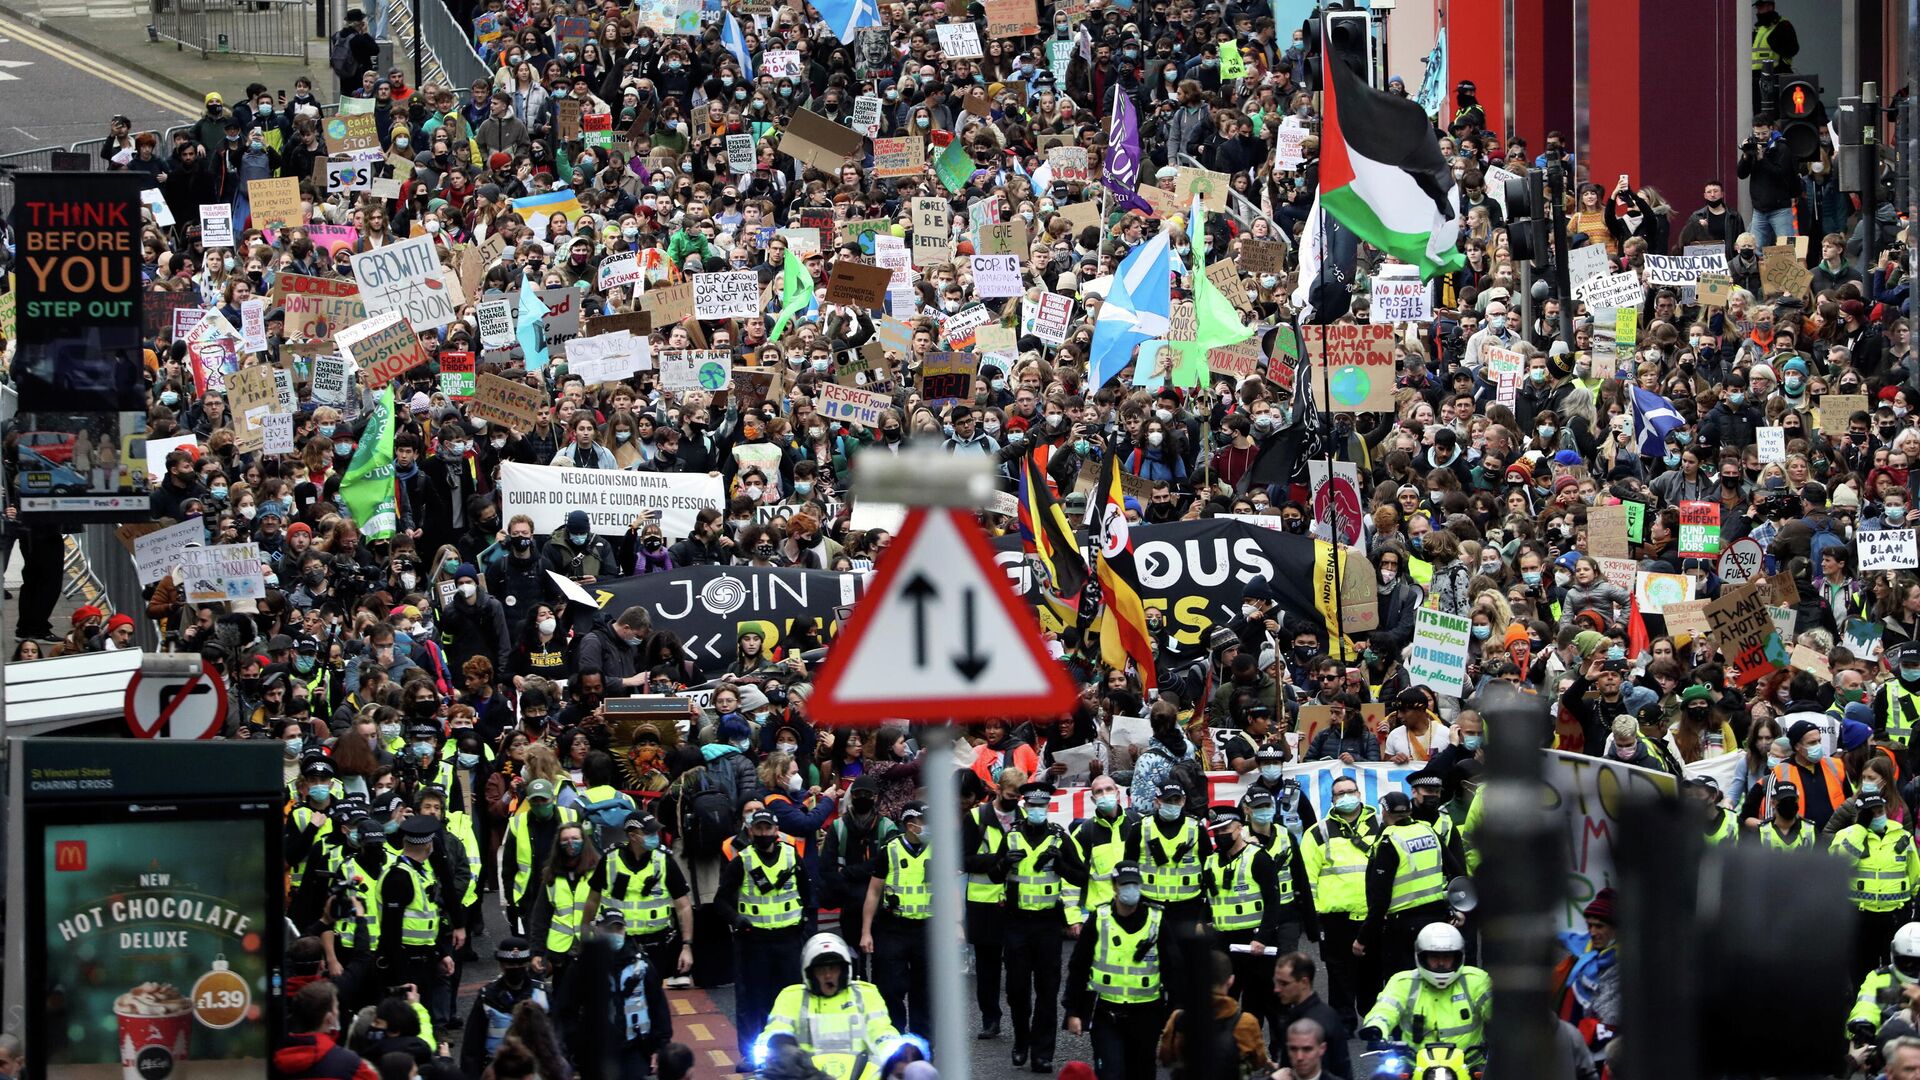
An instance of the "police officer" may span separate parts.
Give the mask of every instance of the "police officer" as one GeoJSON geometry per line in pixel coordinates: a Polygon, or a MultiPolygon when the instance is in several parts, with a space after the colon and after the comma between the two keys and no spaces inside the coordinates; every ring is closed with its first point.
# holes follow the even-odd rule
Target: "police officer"
{"type": "MultiPolygon", "coordinates": [[[[1242,796],[1243,827],[1242,833],[1248,843],[1266,852],[1274,867],[1280,904],[1269,938],[1261,939],[1270,951],[1283,954],[1295,951],[1303,934],[1318,940],[1319,930],[1313,907],[1311,882],[1307,875],[1297,834],[1281,823],[1279,799],[1264,789],[1249,789],[1242,796]]],[[[1308,807],[1304,799],[1299,805],[1308,807]]]]}
{"type": "Polygon", "coordinates": [[[584,916],[592,922],[604,904],[621,908],[627,933],[645,953],[654,970],[664,978],[668,973],[687,974],[692,968],[694,928],[690,890],[677,861],[669,857],[665,849],[662,823],[650,813],[634,810],[623,825],[626,843],[610,850],[594,869],[584,916]]]}
{"type": "Polygon", "coordinates": [[[1065,930],[1062,896],[1062,875],[1084,876],[1084,872],[1070,867],[1079,856],[1064,828],[1048,820],[1053,789],[1047,784],[1036,782],[1022,786],[1022,819],[1008,834],[1002,868],[1006,894],[1006,922],[1004,954],[1007,983],[1006,995],[1013,1028],[1012,1064],[1017,1067],[1030,1061],[1033,1073],[1051,1073],[1057,1023],[1057,1001],[1060,990],[1061,953],[1065,930]]]}
{"type": "Polygon", "coordinates": [[[1889,666],[1894,677],[1886,681],[1874,696],[1872,704],[1876,732],[1899,747],[1904,765],[1910,761],[1909,751],[1914,730],[1920,727],[1920,642],[1909,642],[1891,651],[1889,666]]]}
{"type": "Polygon", "coordinates": [[[650,1075],[654,1051],[671,1038],[671,1014],[658,973],[650,967],[636,937],[628,934],[622,909],[609,905],[600,911],[579,955],[555,985],[555,1013],[569,1056],[582,1080],[619,1080],[650,1075]]]}
{"type": "MultiPolygon", "coordinates": [[[[472,955],[472,937],[484,930],[484,922],[479,913],[479,880],[481,869],[480,847],[470,819],[465,813],[448,814],[448,792],[436,785],[426,785],[417,789],[414,812],[436,818],[444,824],[435,842],[434,865],[445,872],[444,878],[450,898],[450,915],[455,925],[464,929],[469,937],[455,952],[456,968],[452,983],[459,986],[462,963],[472,955]]],[[[455,1015],[450,1026],[457,1027],[463,1022],[455,1015]]]]}
{"type": "Polygon", "coordinates": [[[441,829],[439,820],[425,815],[408,816],[398,830],[402,845],[400,855],[389,862],[379,879],[380,925],[375,945],[376,965],[387,985],[413,984],[430,1015],[444,1019],[450,1006],[450,980],[454,967],[452,950],[465,942],[465,930],[452,925],[448,892],[431,860],[435,840],[441,829]]]}
{"type": "Polygon", "coordinates": [[[405,755],[401,763],[410,774],[416,787],[435,786],[446,792],[453,789],[455,771],[452,763],[441,759],[439,750],[445,736],[439,724],[430,720],[415,720],[408,725],[405,755]]]}
{"type": "MultiPolygon", "coordinates": [[[[774,1003],[751,1061],[764,1062],[792,1046],[812,1056],[816,1067],[834,1077],[850,1080],[889,1074],[888,1067],[901,1051],[903,1040],[893,1026],[881,992],[873,984],[852,979],[852,954],[843,940],[832,933],[818,933],[807,939],[795,964],[803,979],[785,986],[774,1003]]],[[[779,974],[791,981],[792,968],[779,974]]]]}
{"type": "Polygon", "coordinates": [[[1879,1041],[1878,1034],[1885,1022],[1902,1011],[1920,1006],[1920,922],[1908,922],[1895,932],[1891,942],[1892,962],[1869,973],[1861,984],[1847,1024],[1848,1033],[1855,1046],[1876,1045],[1879,1041]]]}
{"type": "Polygon", "coordinates": [[[733,929],[735,985],[735,1023],[742,1059],[750,1057],[778,992],[801,970],[800,950],[813,928],[815,907],[810,878],[801,865],[796,845],[782,838],[776,817],[765,809],[753,811],[747,822],[749,845],[724,864],[713,903],[723,923],[733,929]]]}
{"type": "Polygon", "coordinates": [[[1358,950],[1367,915],[1366,868],[1382,827],[1373,809],[1362,804],[1356,779],[1340,775],[1331,783],[1332,809],[1302,840],[1302,859],[1312,887],[1312,900],[1321,930],[1321,956],[1327,967],[1328,1000],[1349,1030],[1358,1025],[1359,1007],[1373,996],[1373,966],[1365,961],[1364,946],[1358,950]]]}
{"type": "Polygon", "coordinates": [[[1317,821],[1313,805],[1303,797],[1297,780],[1283,775],[1288,752],[1284,745],[1270,741],[1258,747],[1255,753],[1256,773],[1248,782],[1246,793],[1260,791],[1270,796],[1275,812],[1275,822],[1289,831],[1297,842],[1317,821]]]}
{"type": "Polygon", "coordinates": [[[1073,828],[1070,835],[1074,845],[1076,858],[1061,868],[1068,884],[1063,889],[1063,903],[1068,937],[1077,937],[1079,929],[1092,909],[1111,900],[1113,893],[1110,877],[1112,870],[1124,858],[1125,832],[1135,819],[1132,811],[1121,808],[1119,785],[1105,773],[1092,780],[1088,797],[1094,813],[1073,828]]]}
{"type": "Polygon", "coordinates": [[[556,806],[553,784],[546,779],[535,779],[526,785],[523,805],[509,819],[500,850],[499,865],[506,889],[502,898],[511,928],[522,928],[531,903],[530,889],[536,868],[545,864],[560,826],[579,819],[573,808],[556,806]]]}
{"type": "Polygon", "coordinates": [[[290,676],[306,688],[309,707],[315,716],[330,717],[344,697],[338,671],[320,659],[321,645],[317,637],[303,634],[294,638],[295,653],[290,676]]]}
{"type": "Polygon", "coordinates": [[[1813,848],[1816,844],[1818,830],[1799,814],[1800,794],[1797,785],[1778,781],[1773,788],[1773,815],[1761,824],[1754,835],[1763,848],[1776,849],[1788,849],[1813,848]]]}
{"type": "Polygon", "coordinates": [[[930,1040],[933,1028],[928,975],[927,937],[932,911],[925,826],[925,804],[913,800],[898,813],[901,832],[890,837],[879,850],[880,871],[871,878],[862,906],[860,948],[870,958],[873,972],[896,1030],[913,1030],[930,1040]]]}
{"type": "Polygon", "coordinates": [[[1160,947],[1164,923],[1161,907],[1144,899],[1144,873],[1139,864],[1129,860],[1119,863],[1112,872],[1113,900],[1091,911],[1070,957],[1063,999],[1066,1031],[1077,1036],[1090,1027],[1095,1071],[1100,1080],[1153,1080],[1156,1074],[1155,1050],[1165,1013],[1160,947]]]}
{"type": "Polygon", "coordinates": [[[541,948],[534,966],[558,987],[566,969],[592,932],[585,918],[591,876],[599,860],[597,851],[587,838],[583,821],[564,823],[558,830],[552,855],[541,870],[540,879],[535,886],[527,920],[529,940],[541,948]]]}
{"type": "Polygon", "coordinates": [[[1855,823],[1833,835],[1829,850],[1849,862],[1850,898],[1860,918],[1850,979],[1860,979],[1885,959],[1887,944],[1904,921],[1916,889],[1920,887],[1920,858],[1911,835],[1903,826],[1888,819],[1884,797],[1876,793],[1857,797],[1858,817],[1855,823]]]}
{"type": "Polygon", "coordinates": [[[330,759],[322,753],[303,759],[297,790],[298,797],[285,819],[283,848],[288,871],[290,892],[297,893],[309,868],[309,857],[334,828],[329,812],[335,801],[335,769],[330,759]]]}
{"type": "Polygon", "coordinates": [[[494,950],[500,974],[480,989],[467,1018],[459,1058],[463,1074],[469,1076],[482,1075],[508,1030],[515,1009],[522,1001],[532,1001],[544,1011],[549,1009],[548,985],[531,973],[532,949],[525,939],[507,936],[494,950]]]}
{"type": "Polygon", "coordinates": [[[1721,793],[1716,782],[1709,776],[1688,777],[1683,784],[1684,793],[1693,799],[1703,822],[1708,844],[1733,844],[1739,840],[1739,827],[1737,815],[1721,806],[1721,793]]]}
{"type": "Polygon", "coordinates": [[[1447,880],[1463,871],[1430,824],[1413,820],[1411,799],[1405,792],[1392,791],[1381,797],[1383,831],[1368,861],[1366,875],[1366,924],[1361,941],[1363,949],[1379,949],[1377,964],[1397,966],[1411,955],[1414,939],[1426,925],[1449,917],[1445,896],[1447,880]]]}
{"type": "Polygon", "coordinates": [[[363,814],[341,832],[350,839],[346,848],[353,853],[336,867],[335,874],[340,887],[334,888],[327,909],[331,919],[320,935],[327,975],[340,987],[343,999],[356,1006],[363,1003],[380,936],[380,887],[391,857],[382,823],[363,814]]]}
{"type": "Polygon", "coordinates": [[[997,771],[997,796],[969,810],[962,819],[963,868],[967,875],[966,930],[974,954],[976,1001],[981,1013],[980,1040],[998,1038],[1002,1013],[1000,996],[1004,938],[1001,911],[1005,897],[1005,885],[991,878],[1005,847],[1007,830],[1015,823],[1020,787],[1028,781],[1026,772],[1012,765],[997,771]]]}
{"type": "Polygon", "coordinates": [[[1491,1005],[1491,985],[1487,971],[1464,963],[1464,941],[1457,929],[1441,921],[1422,928],[1414,944],[1415,969],[1399,971],[1388,982],[1355,1037],[1373,1042],[1392,1036],[1418,1050],[1432,1044],[1448,1044],[1463,1052],[1469,1063],[1478,1065],[1485,1060],[1485,1036],[1491,1005]]]}
{"type": "MultiPolygon", "coordinates": [[[[1296,922],[1292,944],[1278,948],[1279,926],[1283,913],[1290,914],[1293,883],[1290,869],[1283,873],[1266,850],[1249,840],[1242,811],[1234,806],[1215,807],[1211,821],[1214,850],[1202,872],[1212,926],[1225,946],[1249,946],[1251,952],[1229,952],[1235,987],[1245,1010],[1260,1019],[1275,1015],[1272,985],[1275,958],[1298,944],[1298,926],[1296,922]]],[[[1260,798],[1271,800],[1261,791],[1260,798]]]]}
{"type": "Polygon", "coordinates": [[[1199,871],[1211,853],[1211,841],[1197,818],[1185,814],[1185,789],[1172,783],[1161,786],[1152,817],[1136,819],[1127,835],[1125,859],[1139,863],[1143,873],[1143,895],[1162,909],[1163,918],[1171,925],[1163,938],[1166,961],[1171,969],[1184,969],[1177,944],[1182,926],[1197,926],[1208,914],[1199,871]]]}

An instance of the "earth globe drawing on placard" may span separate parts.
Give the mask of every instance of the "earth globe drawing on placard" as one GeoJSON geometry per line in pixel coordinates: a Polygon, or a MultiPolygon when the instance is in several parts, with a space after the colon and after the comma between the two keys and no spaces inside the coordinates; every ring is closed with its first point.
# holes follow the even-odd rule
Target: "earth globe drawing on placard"
{"type": "Polygon", "coordinates": [[[329,140],[341,140],[347,136],[347,125],[344,119],[336,116],[327,120],[325,133],[329,140]]]}
{"type": "Polygon", "coordinates": [[[1683,580],[1675,575],[1656,574],[1648,576],[1646,580],[1645,593],[1647,600],[1651,601],[1650,607],[1656,610],[1663,609],[1667,604],[1684,602],[1687,598],[1687,590],[1683,580]]]}
{"type": "Polygon", "coordinates": [[[1333,370],[1328,376],[1328,386],[1332,407],[1337,410],[1357,409],[1365,402],[1369,395],[1372,379],[1366,369],[1355,365],[1344,365],[1333,370]]]}
{"type": "Polygon", "coordinates": [[[725,366],[717,362],[710,361],[702,364],[697,373],[698,380],[703,388],[710,390],[718,390],[724,388],[728,380],[728,372],[725,366]]]}

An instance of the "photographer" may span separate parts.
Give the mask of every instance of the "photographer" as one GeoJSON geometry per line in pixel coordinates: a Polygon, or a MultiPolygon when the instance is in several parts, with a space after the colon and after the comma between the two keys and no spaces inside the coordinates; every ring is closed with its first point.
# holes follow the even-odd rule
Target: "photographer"
{"type": "Polygon", "coordinates": [[[1799,191],[1798,166],[1794,155],[1775,126],[1775,116],[1769,111],[1754,115],[1751,136],[1741,144],[1737,166],[1737,177],[1749,180],[1749,195],[1754,208],[1751,229],[1762,252],[1777,241],[1796,236],[1792,203],[1799,191]]]}

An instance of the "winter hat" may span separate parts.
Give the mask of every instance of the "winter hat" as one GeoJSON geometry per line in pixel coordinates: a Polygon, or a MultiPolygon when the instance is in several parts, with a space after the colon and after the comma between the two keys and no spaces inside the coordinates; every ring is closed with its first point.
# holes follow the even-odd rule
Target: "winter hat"
{"type": "Polygon", "coordinates": [[[768,707],[770,703],[765,694],[758,687],[747,685],[739,688],[740,711],[744,714],[751,714],[760,709],[768,707]]]}
{"type": "Polygon", "coordinates": [[[1818,726],[1808,720],[1796,721],[1788,730],[1786,736],[1789,747],[1798,747],[1807,733],[1819,730],[1818,726]]]}
{"type": "Polygon", "coordinates": [[[1697,684],[1688,686],[1680,692],[1679,697],[1683,707],[1696,701],[1702,701],[1711,704],[1712,698],[1712,692],[1709,687],[1697,684]]]}
{"type": "Polygon", "coordinates": [[[1769,381],[1778,382],[1777,376],[1770,364],[1762,362],[1754,364],[1749,371],[1749,379],[1763,378],[1769,381]]]}
{"type": "Polygon", "coordinates": [[[1583,915],[1589,919],[1606,922],[1610,925],[1615,924],[1615,908],[1616,892],[1611,886],[1601,890],[1583,910],[1583,915]]]}
{"type": "Polygon", "coordinates": [[[1608,640],[1606,636],[1595,630],[1584,630],[1575,636],[1573,643],[1578,653],[1583,657],[1590,655],[1594,650],[1605,646],[1608,640]]]}

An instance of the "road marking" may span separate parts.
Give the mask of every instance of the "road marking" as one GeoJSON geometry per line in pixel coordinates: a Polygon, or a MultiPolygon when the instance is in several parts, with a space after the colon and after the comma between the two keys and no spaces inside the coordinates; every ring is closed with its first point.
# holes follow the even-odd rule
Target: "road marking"
{"type": "Polygon", "coordinates": [[[696,1041],[701,1042],[712,1042],[713,1040],[710,1032],[706,1025],[697,1023],[689,1023],[686,1028],[693,1034],[696,1041]]]}
{"type": "Polygon", "coordinates": [[[19,76],[10,73],[3,69],[33,66],[33,61],[0,60],[0,81],[19,81],[19,76]]]}
{"type": "Polygon", "coordinates": [[[78,70],[96,77],[171,112],[179,113],[183,119],[195,116],[200,108],[186,98],[165,90],[140,83],[126,73],[117,71],[72,53],[72,47],[48,39],[25,29],[9,19],[0,18],[0,29],[22,43],[78,70]]]}
{"type": "Polygon", "coordinates": [[[684,998],[671,998],[671,1005],[673,1012],[677,1015],[694,1015],[694,1009],[691,1001],[684,998]]]}
{"type": "Polygon", "coordinates": [[[724,1068],[733,1066],[733,1059],[723,1051],[713,1050],[708,1051],[710,1060],[715,1065],[724,1068]]]}

